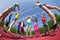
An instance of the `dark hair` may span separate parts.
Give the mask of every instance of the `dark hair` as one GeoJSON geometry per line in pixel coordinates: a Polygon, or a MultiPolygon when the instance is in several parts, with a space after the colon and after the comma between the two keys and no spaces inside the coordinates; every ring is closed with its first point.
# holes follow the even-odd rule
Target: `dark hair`
{"type": "Polygon", "coordinates": [[[35,22],[37,22],[37,17],[34,18],[35,22]]]}
{"type": "Polygon", "coordinates": [[[27,19],[30,19],[30,16],[28,16],[27,19]]]}
{"type": "Polygon", "coordinates": [[[37,3],[40,3],[38,0],[37,3]]]}
{"type": "Polygon", "coordinates": [[[35,18],[31,20],[34,22],[37,22],[37,17],[34,17],[35,18]]]}

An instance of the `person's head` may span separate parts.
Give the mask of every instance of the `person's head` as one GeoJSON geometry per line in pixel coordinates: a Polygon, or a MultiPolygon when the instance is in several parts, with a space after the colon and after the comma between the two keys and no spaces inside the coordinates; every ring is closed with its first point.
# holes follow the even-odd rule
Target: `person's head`
{"type": "Polygon", "coordinates": [[[17,3],[14,4],[18,7],[18,10],[21,10],[19,8],[19,4],[17,3]]]}
{"type": "Polygon", "coordinates": [[[12,14],[9,15],[12,16],[12,14]]]}
{"type": "Polygon", "coordinates": [[[36,5],[39,6],[40,4],[39,0],[38,2],[37,0],[36,5]]]}
{"type": "Polygon", "coordinates": [[[21,24],[21,22],[18,22],[18,26],[22,25],[21,24]]]}
{"type": "Polygon", "coordinates": [[[20,15],[17,11],[15,15],[20,15]]]}
{"type": "Polygon", "coordinates": [[[41,17],[46,15],[42,14],[41,17]]]}
{"type": "Polygon", "coordinates": [[[30,19],[30,16],[27,16],[27,19],[30,19]]]}
{"type": "Polygon", "coordinates": [[[35,16],[34,21],[37,22],[37,17],[36,18],[35,16]]]}

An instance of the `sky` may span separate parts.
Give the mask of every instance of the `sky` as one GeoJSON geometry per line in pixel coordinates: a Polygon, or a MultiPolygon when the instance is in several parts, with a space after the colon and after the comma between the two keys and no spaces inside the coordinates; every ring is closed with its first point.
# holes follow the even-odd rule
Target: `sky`
{"type": "MultiPolygon", "coordinates": [[[[43,25],[41,19],[41,14],[43,14],[46,16],[47,21],[51,19],[50,18],[45,11],[38,7],[37,7],[33,9],[32,8],[35,4],[37,0],[0,0],[0,13],[3,13],[4,10],[10,6],[11,6],[15,3],[17,2],[18,4],[19,2],[20,8],[19,12],[18,10],[16,11],[23,14],[19,17],[19,18],[15,23],[14,25],[17,29],[18,25],[17,26],[18,22],[22,20],[22,18],[26,18],[27,14],[28,15],[32,16],[33,19],[33,16],[31,15],[37,14],[39,15],[36,15],[37,19],[38,19],[38,23],[39,27],[43,27],[41,26],[43,25]],[[39,12],[40,14],[38,14],[39,12]],[[24,10],[26,11],[23,11],[24,10]]],[[[60,0],[40,0],[41,3],[43,3],[55,6],[60,6],[60,0]]],[[[56,10],[50,10],[54,13],[56,13],[60,14],[60,12],[59,12],[56,10]]],[[[13,15],[11,21],[11,23],[13,18],[14,20],[15,12],[11,12],[13,15]]],[[[32,29],[34,29],[33,24],[33,22],[31,22],[32,24],[32,29]]],[[[26,19],[24,19],[25,25],[26,23],[26,19]]],[[[10,15],[8,15],[5,20],[9,18],[7,17],[10,15]]],[[[27,27],[23,28],[26,29],[26,28],[27,27]]]]}

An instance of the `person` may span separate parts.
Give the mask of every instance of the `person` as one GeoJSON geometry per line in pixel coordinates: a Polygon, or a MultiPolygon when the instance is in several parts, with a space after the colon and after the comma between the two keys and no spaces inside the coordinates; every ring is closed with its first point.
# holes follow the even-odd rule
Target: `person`
{"type": "Polygon", "coordinates": [[[20,28],[21,22],[18,22],[18,32],[20,35],[20,28]]]}
{"type": "Polygon", "coordinates": [[[16,12],[14,20],[12,21],[8,30],[9,33],[11,29],[11,28],[18,19],[20,14],[17,12],[16,12]]]}
{"type": "Polygon", "coordinates": [[[47,30],[49,34],[49,27],[47,23],[46,18],[44,14],[42,14],[42,17],[41,15],[43,26],[45,35],[47,35],[46,32],[47,30]]]}
{"type": "Polygon", "coordinates": [[[12,14],[10,14],[9,19],[9,24],[12,17],[12,14]]]}
{"type": "Polygon", "coordinates": [[[32,36],[31,31],[31,20],[30,16],[27,16],[27,20],[26,29],[26,36],[28,36],[28,28],[30,31],[30,36],[32,36]]]}
{"type": "Polygon", "coordinates": [[[56,17],[54,15],[49,9],[55,9],[59,11],[60,11],[60,8],[56,6],[52,6],[45,4],[41,3],[38,1],[37,1],[35,6],[33,8],[37,6],[41,8],[45,11],[46,11],[49,16],[53,22],[55,24],[53,25],[54,27],[53,26],[54,32],[57,26],[57,24],[56,17]]]}
{"type": "Polygon", "coordinates": [[[39,36],[39,29],[37,21],[37,17],[33,17],[35,18],[33,19],[32,20],[34,24],[34,28],[36,38],[37,37],[39,36]]]}
{"type": "Polygon", "coordinates": [[[6,33],[6,30],[5,30],[8,25],[9,25],[12,15],[11,13],[9,16],[9,19],[7,19],[3,28],[3,29],[6,33]]]}
{"type": "Polygon", "coordinates": [[[21,28],[20,31],[23,38],[24,35],[24,29],[25,25],[23,21],[22,19],[20,27],[21,28]]]}

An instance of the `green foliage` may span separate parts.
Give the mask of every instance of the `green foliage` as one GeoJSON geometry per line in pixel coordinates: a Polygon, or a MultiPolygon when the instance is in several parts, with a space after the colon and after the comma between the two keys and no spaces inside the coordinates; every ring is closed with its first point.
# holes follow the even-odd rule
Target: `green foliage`
{"type": "Polygon", "coordinates": [[[39,30],[41,34],[44,33],[43,27],[39,28],[39,30]]]}
{"type": "Polygon", "coordinates": [[[3,20],[1,28],[2,27],[3,27],[5,23],[3,20]]]}
{"type": "Polygon", "coordinates": [[[59,15],[55,13],[57,23],[59,23],[60,21],[60,15],[59,15]]]}
{"type": "MultiPolygon", "coordinates": [[[[47,22],[49,26],[50,31],[52,28],[53,30],[53,24],[52,20],[50,20],[47,22]]],[[[54,15],[55,15],[57,23],[59,23],[60,21],[60,14],[59,16],[56,12],[54,15]]]]}
{"type": "Polygon", "coordinates": [[[18,32],[16,28],[14,27],[12,27],[11,30],[12,33],[18,34],[18,32]]]}

